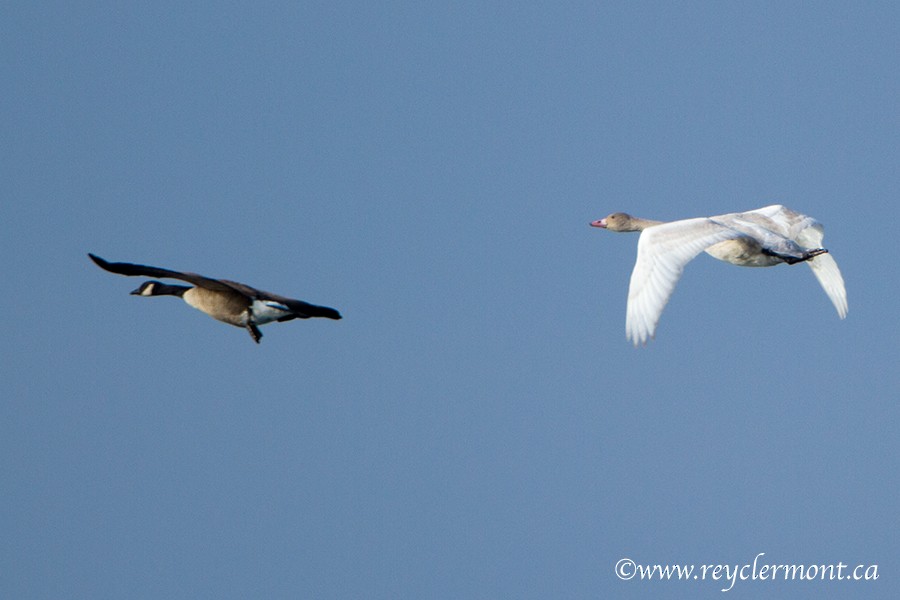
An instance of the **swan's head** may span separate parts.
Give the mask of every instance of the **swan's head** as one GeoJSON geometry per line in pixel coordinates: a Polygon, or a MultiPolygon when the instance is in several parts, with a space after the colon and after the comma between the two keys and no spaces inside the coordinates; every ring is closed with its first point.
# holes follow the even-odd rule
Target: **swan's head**
{"type": "Polygon", "coordinates": [[[641,231],[644,227],[640,220],[622,212],[618,212],[609,215],[605,218],[590,222],[590,226],[607,229],[613,231],[622,232],[641,231]]]}

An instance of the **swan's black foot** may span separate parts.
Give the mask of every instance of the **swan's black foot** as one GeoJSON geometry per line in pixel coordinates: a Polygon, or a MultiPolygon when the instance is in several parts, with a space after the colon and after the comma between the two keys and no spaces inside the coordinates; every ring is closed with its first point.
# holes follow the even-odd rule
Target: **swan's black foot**
{"type": "Polygon", "coordinates": [[[792,260],[785,259],[788,264],[794,264],[798,262],[803,262],[808,261],[817,256],[828,252],[828,250],[823,248],[819,248],[815,249],[811,249],[805,252],[801,258],[792,258],[792,260]]]}
{"type": "Polygon", "coordinates": [[[828,250],[823,248],[818,248],[805,251],[799,255],[793,255],[778,253],[770,250],[764,249],[761,251],[765,254],[776,257],[791,265],[801,262],[808,261],[817,256],[828,252],[828,250]]]}
{"type": "Polygon", "coordinates": [[[251,336],[258,345],[262,337],[263,337],[257,326],[253,323],[249,322],[246,327],[251,336]]]}

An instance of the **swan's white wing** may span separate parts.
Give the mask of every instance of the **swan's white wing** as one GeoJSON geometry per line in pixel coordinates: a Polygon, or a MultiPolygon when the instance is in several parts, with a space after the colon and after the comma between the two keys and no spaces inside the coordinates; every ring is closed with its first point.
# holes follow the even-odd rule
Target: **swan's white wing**
{"type": "MultiPolygon", "coordinates": [[[[841,273],[831,253],[820,255],[806,262],[835,307],[841,319],[845,318],[848,312],[848,305],[846,291],[841,273]]],[[[809,248],[821,248],[824,235],[823,225],[811,219],[813,223],[796,234],[795,241],[802,246],[809,248]]]]}
{"type": "MultiPolygon", "coordinates": [[[[725,217],[732,216],[740,217],[751,221],[781,236],[803,245],[797,237],[808,228],[817,226],[821,231],[821,225],[813,218],[796,212],[781,205],[771,205],[765,207],[734,215],[725,215],[725,217]]],[[[816,245],[807,247],[820,247],[816,245]]]]}
{"type": "Polygon", "coordinates": [[[742,237],[742,233],[706,218],[698,218],[678,221],[649,227],[642,232],[638,244],[637,258],[631,277],[627,306],[626,325],[627,336],[636,346],[647,342],[653,335],[662,312],[672,293],[685,265],[711,245],[730,239],[742,237]]]}
{"type": "Polygon", "coordinates": [[[835,307],[841,319],[845,318],[848,312],[848,305],[846,292],[842,276],[834,258],[829,253],[819,255],[807,262],[815,276],[835,307]]]}

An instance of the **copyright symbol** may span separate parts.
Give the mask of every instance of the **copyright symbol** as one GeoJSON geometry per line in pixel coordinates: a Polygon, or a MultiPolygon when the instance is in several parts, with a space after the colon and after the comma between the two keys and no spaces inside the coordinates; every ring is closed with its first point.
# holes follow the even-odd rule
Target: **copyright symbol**
{"type": "Polygon", "coordinates": [[[629,580],[634,577],[636,571],[635,568],[635,564],[633,560],[629,558],[622,558],[615,564],[615,572],[617,577],[622,580],[629,580]]]}

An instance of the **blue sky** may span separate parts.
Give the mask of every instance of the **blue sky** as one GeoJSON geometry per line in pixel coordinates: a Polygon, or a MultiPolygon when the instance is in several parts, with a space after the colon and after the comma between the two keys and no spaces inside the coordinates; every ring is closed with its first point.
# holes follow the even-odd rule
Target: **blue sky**
{"type": "Polygon", "coordinates": [[[763,551],[772,564],[879,564],[879,580],[866,582],[737,581],[727,597],[898,597],[898,322],[892,302],[900,294],[891,238],[879,228],[897,223],[900,11],[894,3],[292,3],[28,3],[0,8],[0,115],[1,239],[5,259],[0,414],[0,595],[12,598],[669,598],[721,596],[722,581],[619,581],[612,569],[624,556],[643,564],[747,564],[763,551]],[[649,347],[635,350],[624,338],[625,297],[638,239],[589,228],[588,222],[619,210],[661,220],[751,209],[778,202],[820,219],[847,284],[851,314],[842,322],[805,266],[739,270],[704,256],[689,265],[649,347]],[[103,272],[88,261],[86,253],[237,280],[340,310],[346,318],[269,325],[262,344],[173,300],[130,297],[138,282],[103,272]]]}

